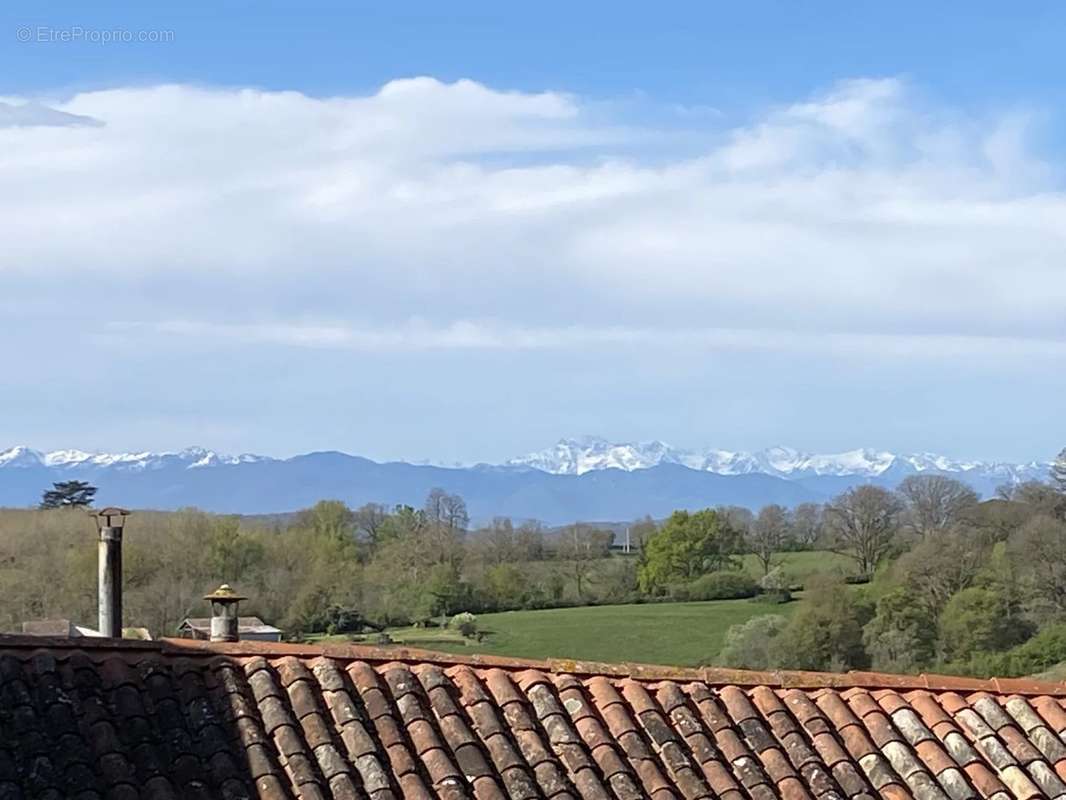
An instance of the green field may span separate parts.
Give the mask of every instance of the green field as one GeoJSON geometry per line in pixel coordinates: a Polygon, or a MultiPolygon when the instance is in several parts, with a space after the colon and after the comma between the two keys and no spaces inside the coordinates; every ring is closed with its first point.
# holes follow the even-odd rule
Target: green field
{"type": "MultiPolygon", "coordinates": [[[[700,602],[592,606],[530,611],[516,611],[479,615],[476,623],[485,636],[480,642],[464,639],[455,631],[436,628],[393,628],[387,632],[396,644],[461,653],[481,653],[535,659],[556,657],[611,662],[627,661],[686,666],[712,663],[720,650],[729,627],[764,614],[791,615],[797,603],[781,605],[746,599],[700,602]]],[[[824,551],[784,552],[775,557],[775,564],[783,567],[792,583],[801,584],[814,574],[854,575],[853,562],[845,557],[824,551]]],[[[754,555],[743,556],[742,567],[755,578],[761,577],[762,569],[754,555]]],[[[557,569],[557,562],[545,561],[526,565],[531,572],[557,569]]],[[[622,556],[615,555],[597,564],[597,574],[610,569],[622,556]]]]}
{"type": "MultiPolygon", "coordinates": [[[[787,574],[792,582],[801,584],[813,574],[827,574],[847,576],[857,574],[854,560],[839,554],[821,550],[811,551],[783,552],[774,555],[773,566],[781,566],[787,574]]],[[[762,577],[762,566],[754,555],[748,554],[742,557],[743,568],[756,578],[762,577]]]]}
{"type": "Polygon", "coordinates": [[[693,666],[712,661],[721,647],[728,627],[756,616],[773,613],[787,615],[795,609],[796,603],[779,605],[750,600],[584,607],[530,611],[514,611],[478,616],[478,628],[486,633],[484,641],[464,643],[454,632],[431,629],[400,629],[389,632],[396,642],[432,649],[466,653],[482,653],[539,659],[554,657],[613,662],[629,661],[686,666],[693,666]]]}

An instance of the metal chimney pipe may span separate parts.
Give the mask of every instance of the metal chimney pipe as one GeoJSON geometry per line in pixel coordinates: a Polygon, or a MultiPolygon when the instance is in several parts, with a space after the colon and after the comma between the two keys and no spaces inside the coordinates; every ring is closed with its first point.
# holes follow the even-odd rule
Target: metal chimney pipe
{"type": "Polygon", "coordinates": [[[128,510],[110,507],[90,514],[97,519],[99,535],[98,546],[98,630],[103,636],[113,638],[122,638],[122,537],[125,519],[130,514],[128,510]]]}

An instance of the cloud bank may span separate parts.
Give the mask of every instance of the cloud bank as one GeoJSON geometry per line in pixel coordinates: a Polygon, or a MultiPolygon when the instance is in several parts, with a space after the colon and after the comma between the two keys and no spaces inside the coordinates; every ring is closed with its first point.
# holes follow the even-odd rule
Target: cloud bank
{"type": "Polygon", "coordinates": [[[613,119],[602,105],[564,94],[503,92],[475,83],[417,78],[393,81],[368,97],[311,98],[297,93],[167,86],[86,92],[57,103],[0,107],[5,119],[39,119],[39,124],[0,124],[0,179],[8,189],[0,201],[0,310],[93,324],[95,306],[122,297],[111,321],[173,337],[210,334],[251,344],[391,349],[430,338],[440,347],[625,345],[631,340],[717,340],[723,348],[754,337],[788,346],[789,331],[834,348],[850,336],[859,344],[892,336],[1061,343],[1066,336],[1065,201],[1057,173],[1027,145],[1028,119],[1015,113],[977,118],[928,107],[900,80],[854,80],[739,125],[687,130],[685,154],[673,152],[674,134],[613,119]],[[746,337],[713,332],[753,331],[746,337]]]}
{"type": "Polygon", "coordinates": [[[752,449],[783,443],[818,451],[870,446],[1020,460],[1049,456],[1059,448],[1066,348],[1066,197],[1057,164],[1037,147],[1040,117],[1013,110],[977,114],[932,103],[903,80],[850,80],[745,118],[546,92],[505,92],[473,81],[395,80],[369,96],[314,98],[297,93],[170,85],[85,92],[64,98],[0,98],[0,393],[0,443],[131,451],[203,444],[224,450],[287,453],[334,447],[384,458],[497,461],[565,435],[594,432],[625,440],[662,438],[684,445],[752,449]]]}

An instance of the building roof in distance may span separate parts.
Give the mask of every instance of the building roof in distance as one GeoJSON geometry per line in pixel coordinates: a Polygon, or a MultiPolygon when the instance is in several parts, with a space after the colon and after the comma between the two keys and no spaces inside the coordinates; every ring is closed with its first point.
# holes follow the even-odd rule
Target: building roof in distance
{"type": "Polygon", "coordinates": [[[45,620],[33,620],[23,622],[21,626],[23,634],[38,636],[61,637],[77,637],[81,636],[96,637],[103,637],[102,633],[86,626],[80,626],[66,619],[47,619],[45,620]]]}
{"type": "MultiPolygon", "coordinates": [[[[268,624],[256,616],[240,616],[238,623],[238,634],[278,634],[282,633],[281,629],[268,624]]],[[[210,632],[211,618],[186,618],[178,628],[188,627],[205,632],[210,632]]]]}
{"type": "Polygon", "coordinates": [[[243,642],[74,640],[0,636],[0,798],[82,797],[339,798],[619,798],[761,800],[906,800],[1031,800],[1066,796],[1066,685],[1033,681],[852,673],[759,672],[451,655],[396,648],[243,642]]]}

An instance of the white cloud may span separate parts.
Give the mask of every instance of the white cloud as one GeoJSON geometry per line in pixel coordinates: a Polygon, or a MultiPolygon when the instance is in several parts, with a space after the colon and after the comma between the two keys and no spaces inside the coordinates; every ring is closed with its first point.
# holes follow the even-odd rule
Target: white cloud
{"type": "Polygon", "coordinates": [[[54,321],[59,328],[224,336],[251,345],[289,344],[361,349],[618,346],[657,340],[688,346],[832,349],[862,342],[869,352],[890,352],[886,342],[940,341],[928,351],[948,357],[966,342],[1008,358],[1015,346],[1059,348],[1066,337],[1066,202],[1053,169],[1027,145],[1028,119],[1014,112],[980,119],[926,105],[898,80],[853,80],[732,129],[692,129],[702,152],[677,154],[669,137],[606,117],[601,106],[566,94],[502,92],[474,83],[417,78],[391,82],[371,96],[318,99],[296,93],[167,86],[87,92],[50,105],[44,120],[99,119],[98,126],[0,126],[0,312],[54,321]],[[140,324],[106,329],[106,318],[140,324]]]}
{"type": "Polygon", "coordinates": [[[1056,359],[1066,357],[1066,339],[1031,337],[801,332],[784,329],[756,329],[596,326],[576,324],[558,327],[519,326],[498,321],[460,320],[437,326],[415,318],[380,327],[358,326],[344,323],[324,324],[278,323],[210,323],[180,320],[149,323],[110,323],[104,335],[123,340],[133,335],[142,346],[151,335],[171,340],[188,340],[218,348],[235,345],[265,345],[378,353],[397,353],[448,350],[594,350],[599,348],[640,347],[663,350],[777,352],[811,355],[830,353],[839,357],[879,357],[912,361],[951,358],[995,357],[1056,359]]]}

